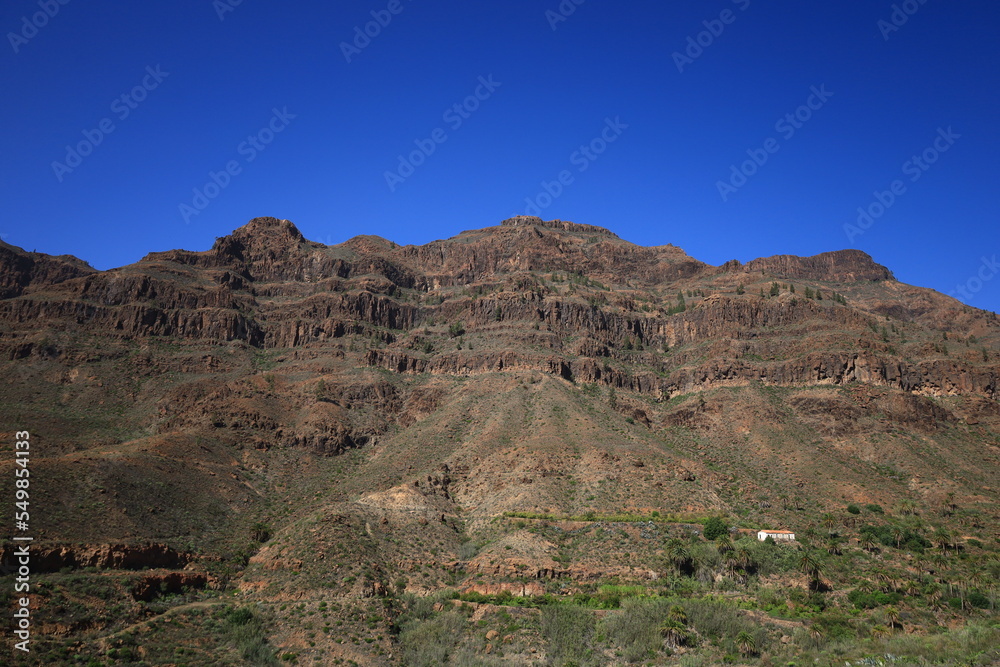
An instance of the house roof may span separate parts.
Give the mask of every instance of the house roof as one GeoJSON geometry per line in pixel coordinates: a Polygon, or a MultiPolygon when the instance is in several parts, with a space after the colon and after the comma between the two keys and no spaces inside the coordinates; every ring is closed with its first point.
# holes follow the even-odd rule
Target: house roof
{"type": "Polygon", "coordinates": [[[772,530],[762,529],[762,530],[758,532],[762,532],[774,534],[794,534],[794,532],[793,531],[781,530],[772,530]]]}

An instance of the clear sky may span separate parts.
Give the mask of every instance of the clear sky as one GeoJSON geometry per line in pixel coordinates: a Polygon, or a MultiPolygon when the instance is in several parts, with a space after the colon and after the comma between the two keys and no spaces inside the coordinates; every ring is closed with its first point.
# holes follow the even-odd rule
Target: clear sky
{"type": "Polygon", "coordinates": [[[149,250],[208,249],[214,240],[259,215],[289,218],[311,239],[332,244],[365,232],[406,244],[429,242],[526,212],[610,228],[624,238],[643,245],[675,244],[712,265],[775,254],[807,255],[849,247],[864,249],[906,282],[954,293],[971,305],[1000,311],[998,204],[1000,161],[1000,4],[938,0],[813,2],[538,0],[469,1],[374,0],[280,3],[261,0],[179,0],[105,4],[74,0],[7,0],[0,11],[0,81],[4,94],[0,151],[0,234],[9,244],[53,254],[72,253],[102,269],[132,263],[149,250]]]}

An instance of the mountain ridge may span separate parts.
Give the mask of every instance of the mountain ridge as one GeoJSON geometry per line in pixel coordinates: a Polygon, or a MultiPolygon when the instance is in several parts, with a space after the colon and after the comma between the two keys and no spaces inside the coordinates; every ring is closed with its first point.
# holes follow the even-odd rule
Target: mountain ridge
{"type": "MultiPolygon", "coordinates": [[[[53,636],[34,664],[58,664],[65,648],[92,657],[109,655],[107,640],[170,606],[183,619],[183,601],[233,604],[265,618],[271,646],[315,660],[399,665],[419,624],[448,617],[472,654],[530,664],[549,650],[538,614],[592,600],[615,618],[630,608],[615,591],[640,590],[650,604],[696,605],[721,593],[754,605],[761,646],[788,658],[818,642],[812,633],[780,640],[784,602],[813,610],[799,620],[820,629],[834,622],[865,638],[882,613],[855,606],[848,595],[888,576],[943,595],[937,606],[894,586],[908,623],[923,629],[974,620],[980,612],[945,597],[993,551],[1000,509],[1000,321],[932,290],[906,285],[859,250],[706,265],[673,246],[641,247],[587,225],[525,217],[415,247],[364,234],[332,247],[307,240],[290,221],[259,217],[201,251],[152,252],[135,264],[105,271],[0,246],[0,273],[8,290],[0,303],[0,421],[32,430],[32,502],[46,508],[35,541],[44,591],[35,614],[53,636]],[[731,546],[757,559],[730,566],[728,547],[702,539],[711,516],[732,527],[731,546]],[[453,594],[462,596],[502,640],[448,614],[453,594]],[[790,528],[798,541],[770,553],[751,536],[759,528],[790,528]],[[800,552],[825,564],[820,583],[799,573],[800,552]],[[525,606],[517,623],[497,624],[514,596],[525,606]],[[873,548],[864,527],[897,533],[873,548]],[[309,611],[343,626],[304,627],[309,611]],[[698,557],[676,561],[678,542],[698,557]],[[75,626],[60,620],[67,607],[75,610],[75,626]],[[427,599],[427,617],[411,617],[427,599]]],[[[194,652],[226,643],[193,616],[170,641],[194,652]]],[[[707,641],[698,648],[715,665],[725,656],[707,641]]],[[[615,665],[614,648],[594,645],[595,656],[615,665]]],[[[13,454],[0,460],[0,474],[13,475],[13,454]]],[[[14,544],[0,540],[0,559],[12,557],[14,544]]],[[[651,649],[660,661],[669,658],[662,642],[651,649]]],[[[962,593],[987,596],[985,583],[962,593]]]]}

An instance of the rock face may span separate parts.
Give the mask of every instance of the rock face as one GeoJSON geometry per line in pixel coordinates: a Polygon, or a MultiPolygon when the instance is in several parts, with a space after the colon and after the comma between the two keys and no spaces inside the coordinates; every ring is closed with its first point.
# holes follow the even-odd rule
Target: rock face
{"type": "Polygon", "coordinates": [[[0,300],[17,296],[30,286],[38,287],[56,284],[69,279],[93,273],[94,269],[82,261],[69,256],[55,257],[33,252],[29,253],[0,241],[0,300]]]}
{"type": "MultiPolygon", "coordinates": [[[[32,571],[37,573],[56,572],[64,568],[78,568],[91,567],[114,570],[139,570],[151,568],[180,568],[190,561],[190,557],[162,544],[132,545],[118,544],[80,546],[54,545],[32,548],[31,561],[32,571]]],[[[9,564],[15,562],[15,547],[0,547],[0,563],[9,564]]]]}
{"type": "Polygon", "coordinates": [[[837,282],[876,281],[894,280],[893,274],[885,267],[878,264],[867,254],[859,250],[844,250],[833,252],[827,252],[807,258],[785,255],[757,259],[747,263],[743,268],[746,272],[766,274],[788,279],[837,282]]]}
{"type": "MultiPolygon", "coordinates": [[[[524,369],[666,397],[707,388],[759,381],[776,385],[866,383],[931,395],[974,395],[997,399],[997,367],[988,350],[951,356],[927,329],[947,330],[957,314],[969,340],[996,341],[998,327],[995,314],[974,311],[931,291],[898,286],[890,271],[859,250],[842,250],[805,258],[782,255],[712,268],[673,247],[640,248],[599,227],[520,216],[492,228],[465,232],[448,240],[403,248],[378,237],[358,237],[332,248],[306,240],[291,221],[258,217],[203,252],[173,251],[151,254],[135,265],[100,273],[71,258],[51,258],[0,245],[0,359],[73,356],[47,333],[83,330],[119,340],[178,339],[215,344],[237,342],[262,350],[305,349],[343,355],[343,342],[361,336],[372,342],[358,357],[366,365],[395,372],[463,375],[524,369]],[[473,353],[434,345],[431,329],[436,322],[460,322],[471,334],[489,337],[491,343],[473,353]],[[778,295],[770,294],[773,283],[790,280],[800,285],[783,283],[778,295]],[[694,356],[696,346],[711,352],[694,356]]],[[[309,428],[316,436],[295,436],[301,442],[346,442],[336,428],[309,428]]]]}

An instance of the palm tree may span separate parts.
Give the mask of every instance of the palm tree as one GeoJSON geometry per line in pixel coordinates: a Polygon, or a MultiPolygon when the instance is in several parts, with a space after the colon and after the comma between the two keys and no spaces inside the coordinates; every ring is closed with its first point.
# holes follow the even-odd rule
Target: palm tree
{"type": "Polygon", "coordinates": [[[829,534],[832,535],[834,534],[834,529],[837,523],[837,521],[833,514],[827,513],[822,518],[821,522],[823,526],[827,528],[829,534]]]}
{"type": "Polygon", "coordinates": [[[879,570],[875,572],[876,581],[880,583],[882,591],[886,593],[892,592],[894,588],[894,578],[892,574],[884,570],[879,570]]]}
{"type": "Polygon", "coordinates": [[[948,492],[945,497],[945,502],[948,509],[950,513],[954,513],[957,508],[957,504],[955,502],[955,492],[948,492]]]}
{"type": "Polygon", "coordinates": [[[951,545],[951,535],[949,531],[942,526],[937,526],[933,535],[933,539],[941,550],[946,553],[951,545]]]}
{"type": "Polygon", "coordinates": [[[817,649],[820,647],[826,635],[826,633],[823,627],[815,623],[813,623],[809,628],[809,635],[814,642],[817,649]]]}
{"type": "Polygon", "coordinates": [[[744,630],[737,635],[735,640],[738,651],[745,656],[753,655],[757,653],[757,644],[753,635],[744,630]]]}
{"type": "Polygon", "coordinates": [[[664,549],[666,559],[679,577],[685,569],[689,569],[691,565],[691,556],[689,551],[681,540],[674,538],[669,541],[664,549]]]}
{"type": "Polygon", "coordinates": [[[869,580],[865,580],[856,585],[856,589],[863,593],[868,594],[873,593],[877,588],[873,582],[869,580]]]}
{"type": "Polygon", "coordinates": [[[894,628],[898,625],[900,614],[899,610],[894,605],[890,605],[885,608],[884,613],[887,621],[890,628],[894,628]]]}
{"type": "Polygon", "coordinates": [[[831,537],[827,541],[827,552],[831,555],[841,555],[840,541],[835,537],[831,537]]]}
{"type": "Polygon", "coordinates": [[[756,567],[756,563],[750,550],[746,544],[741,543],[736,545],[732,554],[738,567],[749,570],[756,567]]]}
{"type": "Polygon", "coordinates": [[[821,585],[821,581],[822,567],[820,562],[812,553],[806,552],[799,558],[799,567],[810,579],[810,588],[817,591],[821,585]]]}
{"type": "Polygon", "coordinates": [[[874,553],[878,551],[878,546],[873,536],[869,533],[866,533],[860,537],[859,542],[862,549],[870,553],[874,553]]]}
{"type": "Polygon", "coordinates": [[[686,612],[680,605],[673,605],[668,612],[668,619],[680,623],[685,626],[688,624],[688,618],[686,612]]]}
{"type": "Polygon", "coordinates": [[[733,550],[733,542],[728,534],[718,537],[715,541],[717,550],[719,554],[725,554],[733,550]]]}
{"type": "Polygon", "coordinates": [[[685,625],[677,620],[668,619],[659,628],[660,633],[667,645],[672,648],[676,648],[687,642],[689,636],[685,625]]]}
{"type": "Polygon", "coordinates": [[[893,525],[890,529],[890,533],[895,543],[897,551],[900,547],[901,541],[905,535],[905,531],[901,527],[897,525],[893,525]]]}

